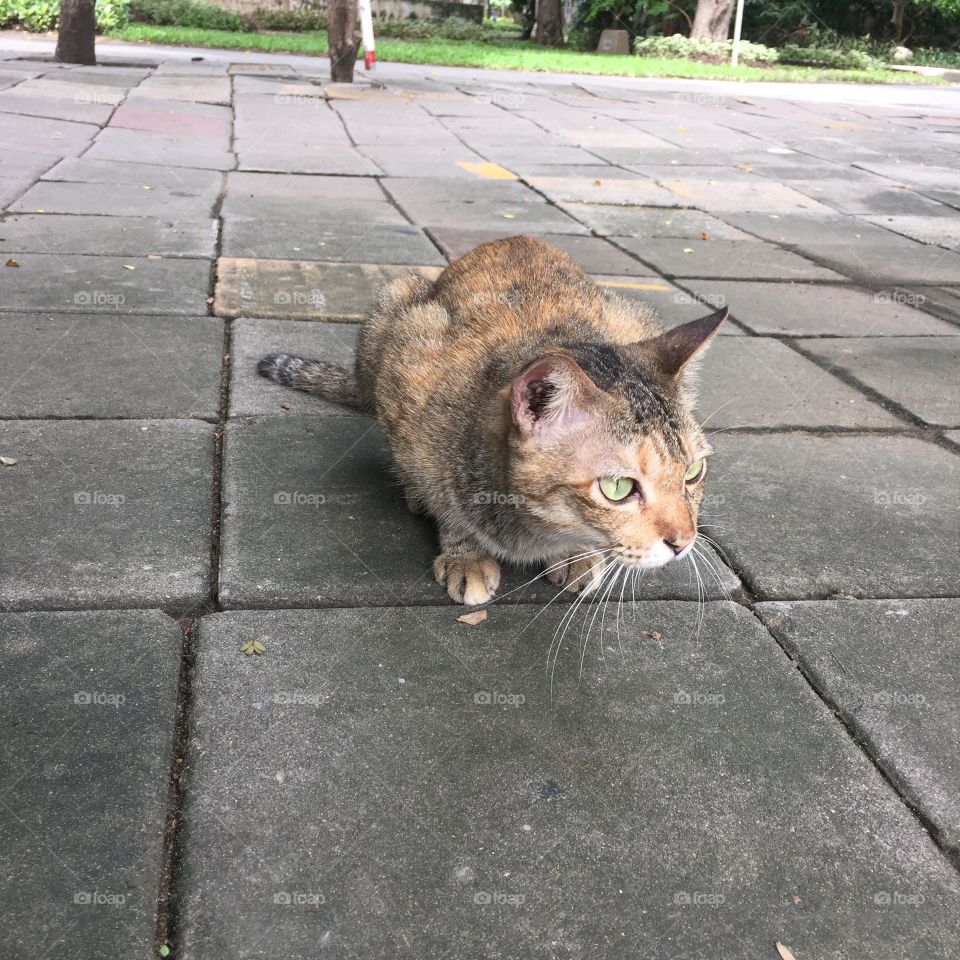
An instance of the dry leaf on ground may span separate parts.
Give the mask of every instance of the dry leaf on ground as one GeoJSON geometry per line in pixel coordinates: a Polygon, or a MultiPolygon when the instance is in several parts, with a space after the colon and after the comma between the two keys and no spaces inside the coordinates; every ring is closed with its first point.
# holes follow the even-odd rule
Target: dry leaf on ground
{"type": "Polygon", "coordinates": [[[457,621],[470,625],[477,625],[487,620],[488,618],[488,612],[485,610],[477,610],[457,617],[457,621]]]}
{"type": "Polygon", "coordinates": [[[776,941],[776,948],[781,959],[782,960],[797,960],[791,950],[779,941],[776,941]]]}

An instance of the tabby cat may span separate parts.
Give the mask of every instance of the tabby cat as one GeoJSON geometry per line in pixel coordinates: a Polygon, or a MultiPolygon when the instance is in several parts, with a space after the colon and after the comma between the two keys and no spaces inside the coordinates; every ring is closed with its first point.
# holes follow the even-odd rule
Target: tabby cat
{"type": "Polygon", "coordinates": [[[696,360],[726,317],[726,309],[664,332],[652,310],[600,289],[566,254],[530,237],[517,236],[482,244],[451,264],[434,283],[413,272],[383,287],[372,312],[360,329],[355,370],[277,353],[260,360],[258,373],[272,380],[373,414],[386,435],[411,507],[428,512],[438,523],[440,551],[432,566],[437,580],[455,601],[473,605],[488,602],[500,584],[500,561],[547,563],[550,581],[574,591],[595,589],[609,561],[636,568],[659,567],[693,549],[710,447],[692,414],[691,374],[696,360]]]}

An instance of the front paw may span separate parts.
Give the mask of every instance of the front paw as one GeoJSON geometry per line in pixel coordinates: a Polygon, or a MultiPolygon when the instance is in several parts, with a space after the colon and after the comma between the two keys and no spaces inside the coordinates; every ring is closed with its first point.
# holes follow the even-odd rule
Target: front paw
{"type": "Polygon", "coordinates": [[[471,605],[478,605],[488,602],[493,596],[500,583],[500,567],[496,561],[486,556],[461,556],[440,554],[434,561],[433,567],[436,580],[441,586],[445,585],[449,596],[456,602],[471,605]]]}
{"type": "Polygon", "coordinates": [[[583,591],[586,595],[596,589],[606,568],[603,558],[596,556],[565,563],[552,569],[546,574],[551,583],[561,586],[574,594],[583,591]]]}

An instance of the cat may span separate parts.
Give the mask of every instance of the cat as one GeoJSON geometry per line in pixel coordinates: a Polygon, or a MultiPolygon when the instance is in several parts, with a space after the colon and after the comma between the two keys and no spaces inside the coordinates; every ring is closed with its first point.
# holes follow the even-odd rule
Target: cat
{"type": "Polygon", "coordinates": [[[652,308],[628,301],[597,286],[568,255],[534,238],[515,236],[482,244],[449,265],[434,283],[413,272],[381,288],[374,310],[360,327],[354,371],[321,361],[274,353],[260,360],[257,371],[268,379],[372,414],[386,436],[410,506],[431,515],[438,525],[440,552],[432,565],[436,579],[454,601],[470,605],[488,603],[499,587],[501,561],[547,563],[550,582],[576,592],[594,590],[611,563],[640,568],[658,567],[693,550],[710,448],[692,413],[692,378],[696,363],[726,317],[726,309],[664,332],[652,308]]]}

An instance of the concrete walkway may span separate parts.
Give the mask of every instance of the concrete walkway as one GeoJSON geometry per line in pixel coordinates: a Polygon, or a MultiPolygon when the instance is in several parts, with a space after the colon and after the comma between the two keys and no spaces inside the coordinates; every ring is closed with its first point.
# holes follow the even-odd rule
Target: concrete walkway
{"type": "Polygon", "coordinates": [[[960,115],[954,90],[913,87],[785,87],[515,74],[390,65],[351,88],[326,84],[327,61],[103,45],[114,66],[70,69],[41,60],[39,41],[2,40],[0,67],[0,473],[0,647],[3,651],[0,950],[12,958],[149,958],[167,943],[174,958],[772,958],[782,942],[800,959],[960,957],[960,654],[960,377],[960,115]],[[431,578],[432,529],[408,514],[386,470],[384,441],[367,420],[256,378],[255,358],[278,348],[349,362],[358,322],[380,283],[413,267],[431,276],[479,241],[521,231],[552,241],[618,294],[652,301],[671,324],[728,303],[734,320],[708,354],[700,408],[715,444],[703,531],[714,544],[713,569],[677,565],[645,579],[635,599],[576,611],[550,678],[547,650],[572,607],[512,570],[484,625],[464,626],[431,578]]]}

